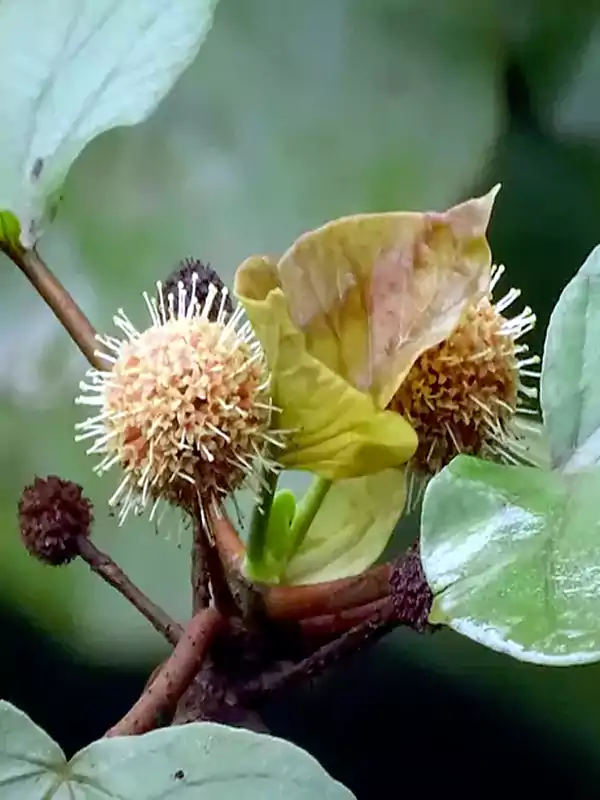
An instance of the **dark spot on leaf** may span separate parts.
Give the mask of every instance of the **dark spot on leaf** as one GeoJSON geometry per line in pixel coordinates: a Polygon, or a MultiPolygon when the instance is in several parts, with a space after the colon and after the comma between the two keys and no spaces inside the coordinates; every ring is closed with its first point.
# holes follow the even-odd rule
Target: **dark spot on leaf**
{"type": "Polygon", "coordinates": [[[40,176],[44,166],[44,160],[38,156],[35,160],[31,169],[31,173],[30,174],[32,181],[38,180],[40,176]]]}
{"type": "Polygon", "coordinates": [[[185,775],[184,771],[180,769],[174,773],[174,779],[176,780],[180,780],[184,779],[185,775]]]}

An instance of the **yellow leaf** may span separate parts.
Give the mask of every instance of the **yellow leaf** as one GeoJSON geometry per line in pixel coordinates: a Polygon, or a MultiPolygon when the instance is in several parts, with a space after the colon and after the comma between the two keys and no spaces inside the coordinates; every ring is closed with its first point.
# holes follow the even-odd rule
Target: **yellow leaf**
{"type": "Polygon", "coordinates": [[[358,575],[374,564],[381,555],[388,542],[403,509],[405,498],[405,478],[403,470],[391,469],[378,474],[343,480],[333,484],[324,499],[301,545],[288,564],[282,582],[286,584],[311,584],[358,575]]]}
{"type": "Polygon", "coordinates": [[[357,215],[336,220],[301,236],[271,269],[288,302],[291,321],[305,334],[307,351],[360,391],[369,393],[380,408],[387,405],[415,360],[422,352],[443,340],[454,330],[467,306],[478,301],[487,291],[490,277],[491,253],[485,236],[494,200],[500,187],[495,187],[484,197],[470,200],[441,213],[401,212],[357,215]]]}
{"type": "Polygon", "coordinates": [[[400,415],[379,409],[370,395],[362,393],[308,351],[305,336],[291,321],[285,296],[279,287],[276,267],[263,258],[251,258],[238,268],[235,290],[264,349],[272,377],[271,390],[274,404],[282,410],[278,420],[279,427],[290,431],[287,448],[279,458],[284,468],[308,470],[330,480],[377,472],[406,462],[413,454],[417,445],[417,437],[410,425],[400,415]]]}

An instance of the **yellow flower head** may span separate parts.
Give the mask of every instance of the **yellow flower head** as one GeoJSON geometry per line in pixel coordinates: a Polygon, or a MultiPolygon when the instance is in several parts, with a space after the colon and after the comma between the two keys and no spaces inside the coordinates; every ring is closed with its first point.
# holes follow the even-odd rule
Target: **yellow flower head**
{"type": "Polygon", "coordinates": [[[262,344],[272,376],[273,402],[281,409],[280,424],[290,435],[280,462],[286,467],[310,470],[332,480],[379,472],[406,463],[419,447],[416,433],[404,417],[387,408],[419,356],[449,337],[469,309],[485,298],[490,285],[491,255],[485,233],[498,187],[483,197],[470,200],[444,212],[363,214],[340,219],[301,236],[276,264],[264,257],[250,258],[237,269],[235,290],[262,344]]]}
{"type": "Polygon", "coordinates": [[[481,301],[469,307],[458,325],[444,341],[422,353],[417,359],[388,406],[410,421],[419,436],[419,445],[411,464],[417,474],[425,476],[437,473],[460,452],[509,463],[527,460],[521,434],[528,427],[521,422],[519,415],[528,412],[527,403],[537,397],[537,388],[523,379],[539,379],[539,371],[530,368],[539,364],[539,356],[528,354],[528,345],[516,343],[518,339],[535,326],[535,316],[529,306],[512,319],[505,318],[505,311],[521,293],[513,288],[495,304],[491,294],[505,268],[501,266],[494,269],[488,292],[481,301]]]}
{"type": "Polygon", "coordinates": [[[151,503],[151,519],[161,500],[191,511],[199,504],[201,512],[213,499],[220,501],[266,464],[262,456],[266,444],[282,445],[269,429],[272,408],[268,393],[269,378],[261,346],[254,338],[248,322],[241,324],[242,308],[229,312],[227,291],[208,284],[205,297],[198,298],[194,272],[188,292],[181,281],[176,292],[164,292],[159,282],[157,299],[144,294],[152,325],[139,333],[121,309],[114,320],[124,337],[99,337],[107,370],[88,370],[88,381],[79,384],[83,393],[75,402],[98,407],[98,413],[77,425],[79,439],[93,439],[89,452],[103,454],[95,470],[100,474],[117,465],[122,469],[122,478],[109,504],[121,506],[121,522],[132,508],[136,513],[151,503]]]}

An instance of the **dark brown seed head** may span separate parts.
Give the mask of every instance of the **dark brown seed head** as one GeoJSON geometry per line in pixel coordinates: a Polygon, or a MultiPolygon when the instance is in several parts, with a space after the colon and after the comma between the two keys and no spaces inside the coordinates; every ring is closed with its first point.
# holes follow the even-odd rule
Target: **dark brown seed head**
{"type": "Polygon", "coordinates": [[[36,477],[33,484],[24,489],[18,504],[18,514],[21,538],[30,554],[44,563],[56,566],[66,564],[78,555],[78,538],[82,536],[89,537],[93,517],[92,506],[89,500],[83,496],[82,488],[73,482],[51,475],[44,479],[36,477]]]}
{"type": "Polygon", "coordinates": [[[211,284],[218,291],[207,318],[213,322],[217,321],[223,295],[225,295],[223,307],[229,316],[233,311],[233,302],[224,283],[216,271],[210,266],[193,257],[186,257],[179,263],[166,279],[162,287],[163,301],[168,308],[168,296],[172,293],[176,309],[180,282],[183,284],[187,304],[194,295],[196,299],[198,308],[203,308],[211,284]]]}

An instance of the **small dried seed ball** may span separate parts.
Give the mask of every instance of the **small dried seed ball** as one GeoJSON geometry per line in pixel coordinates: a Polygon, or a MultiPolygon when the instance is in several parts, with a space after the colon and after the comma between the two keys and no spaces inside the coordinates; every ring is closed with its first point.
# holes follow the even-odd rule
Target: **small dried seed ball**
{"type": "Polygon", "coordinates": [[[44,479],[36,477],[33,484],[23,490],[18,506],[18,515],[21,538],[30,554],[44,563],[57,566],[68,563],[79,554],[78,537],[89,537],[93,516],[91,502],[83,496],[82,488],[73,482],[51,475],[44,479]]]}
{"type": "Polygon", "coordinates": [[[159,289],[163,296],[163,302],[168,306],[168,297],[170,293],[177,302],[181,286],[185,294],[188,303],[194,296],[199,307],[203,306],[209,293],[209,288],[211,284],[217,291],[217,302],[212,304],[208,317],[209,321],[216,321],[219,311],[221,298],[223,298],[223,307],[227,315],[233,313],[233,302],[225,285],[216,271],[208,264],[204,264],[200,260],[193,257],[185,257],[173,270],[159,289]]]}

